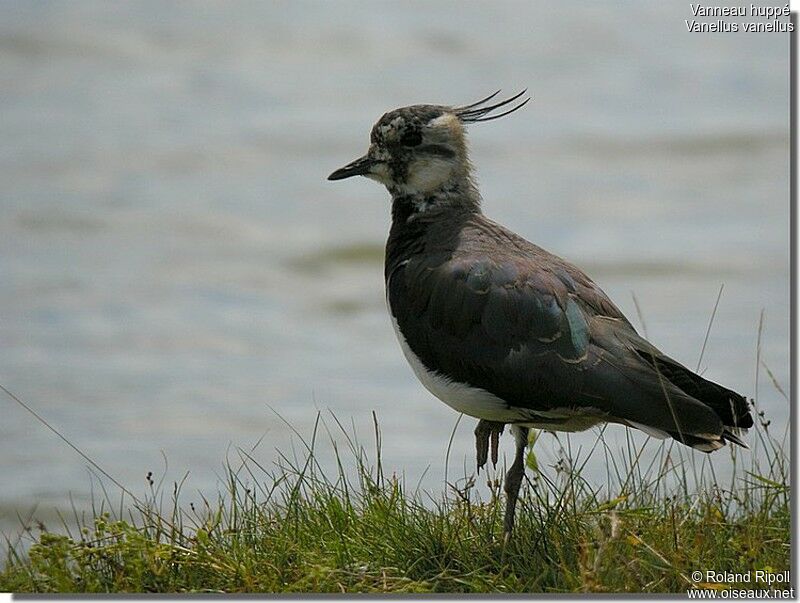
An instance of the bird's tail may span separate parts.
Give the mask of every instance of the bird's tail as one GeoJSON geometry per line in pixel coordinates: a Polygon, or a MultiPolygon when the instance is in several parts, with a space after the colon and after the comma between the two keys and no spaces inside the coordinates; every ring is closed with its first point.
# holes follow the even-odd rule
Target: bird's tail
{"type": "Polygon", "coordinates": [[[748,403],[744,396],[708,380],[660,353],[653,353],[653,350],[637,350],[640,356],[665,379],[688,395],[709,407],[718,415],[724,427],[722,434],[716,437],[706,437],[669,432],[670,436],[694,448],[708,452],[718,449],[728,442],[747,448],[746,443],[738,437],[746,430],[753,426],[753,420],[748,403]]]}

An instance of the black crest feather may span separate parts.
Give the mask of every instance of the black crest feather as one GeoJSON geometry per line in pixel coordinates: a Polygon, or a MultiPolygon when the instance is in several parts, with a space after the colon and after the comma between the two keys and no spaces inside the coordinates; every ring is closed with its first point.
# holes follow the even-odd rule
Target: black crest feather
{"type": "Polygon", "coordinates": [[[516,111],[522,107],[530,101],[531,97],[526,98],[517,104],[499,114],[489,115],[494,111],[503,107],[507,106],[526,94],[527,90],[526,88],[519,93],[507,99],[487,106],[486,103],[496,97],[501,92],[499,90],[483,99],[471,104],[454,108],[455,115],[464,123],[474,123],[488,121],[500,118],[516,111]]]}

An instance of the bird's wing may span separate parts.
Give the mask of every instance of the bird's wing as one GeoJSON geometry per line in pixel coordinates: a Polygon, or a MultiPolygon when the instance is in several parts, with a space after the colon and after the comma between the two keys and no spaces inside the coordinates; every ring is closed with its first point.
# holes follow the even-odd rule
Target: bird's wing
{"type": "Polygon", "coordinates": [[[622,314],[599,288],[578,269],[547,254],[534,259],[519,254],[498,258],[472,255],[464,257],[445,252],[415,256],[394,269],[386,283],[390,309],[408,344],[426,368],[450,379],[489,391],[515,408],[543,411],[565,408],[593,410],[611,420],[646,426],[666,434],[719,440],[724,428],[719,416],[711,408],[665,378],[657,363],[648,362],[642,352],[669,360],[639,336],[622,314]]]}

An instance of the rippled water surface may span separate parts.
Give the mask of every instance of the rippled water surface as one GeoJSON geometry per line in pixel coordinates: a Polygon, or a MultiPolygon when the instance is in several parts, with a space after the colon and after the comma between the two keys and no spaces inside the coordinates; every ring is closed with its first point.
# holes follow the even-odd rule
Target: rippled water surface
{"type": "MultiPolygon", "coordinates": [[[[149,3],[25,2],[0,7],[0,363],[0,379],[119,480],[143,493],[148,470],[176,481],[188,471],[187,498],[217,491],[224,461],[263,439],[255,454],[267,466],[290,447],[291,434],[275,413],[308,436],[319,411],[331,411],[370,443],[373,409],[382,425],[384,466],[437,493],[442,490],[446,445],[457,416],[417,384],[394,339],[383,301],[382,246],[389,222],[387,193],[370,180],[325,181],[326,174],[364,152],[372,123],[387,109],[418,102],[465,103],[498,89],[530,88],[535,101],[510,118],[472,127],[470,135],[487,214],[586,269],[638,326],[634,291],[652,341],[691,367],[696,366],[719,286],[725,287],[701,366],[708,377],[755,396],[757,327],[763,309],[762,357],[784,389],[788,389],[788,38],[779,34],[688,34],[683,20],[691,17],[688,3],[469,3],[243,2],[149,3]]],[[[11,533],[36,504],[44,520],[90,499],[91,480],[85,462],[12,401],[1,398],[0,411],[0,527],[11,533]]],[[[787,404],[762,371],[757,397],[781,431],[788,417],[787,404]]],[[[472,419],[457,428],[450,459],[451,470],[472,470],[472,419]]],[[[571,437],[572,447],[590,447],[598,435],[592,432],[571,437]]],[[[606,470],[599,456],[586,469],[603,482],[606,470]]],[[[623,427],[606,431],[612,447],[625,439],[623,427]]],[[[547,463],[555,441],[545,437],[541,454],[547,463]]],[[[730,455],[720,452],[714,462],[724,474],[730,455]]]]}

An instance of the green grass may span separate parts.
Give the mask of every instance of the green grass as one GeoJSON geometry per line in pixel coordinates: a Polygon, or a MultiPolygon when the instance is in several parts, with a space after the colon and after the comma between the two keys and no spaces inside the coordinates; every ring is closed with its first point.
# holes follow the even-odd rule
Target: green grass
{"type": "MultiPolygon", "coordinates": [[[[108,494],[90,523],[71,535],[40,533],[26,553],[9,541],[10,554],[0,578],[0,590],[19,592],[465,592],[682,592],[702,584],[692,580],[692,571],[710,569],[737,572],[790,569],[790,496],[785,439],[774,437],[763,414],[748,439],[755,450],[746,468],[735,450],[717,452],[734,455],[734,475],[725,485],[718,483],[711,465],[685,452],[679,444],[648,441],[651,462],[630,442],[621,450],[610,450],[601,431],[593,450],[579,455],[564,449],[556,466],[538,469],[535,455],[529,455],[528,483],[524,485],[514,539],[505,544],[502,537],[503,498],[500,483],[490,483],[488,500],[482,500],[474,481],[467,476],[438,497],[407,488],[400,479],[386,474],[380,462],[380,432],[370,454],[334,418],[332,429],[319,419],[299,458],[282,455],[267,469],[248,451],[235,466],[228,464],[227,488],[217,499],[184,508],[178,483],[165,504],[163,491],[152,485],[147,496],[111,514],[108,494]],[[598,488],[581,476],[588,455],[607,455],[607,482],[598,488]],[[325,430],[338,468],[326,474],[317,458],[325,430]]],[[[745,588],[767,587],[750,583],[745,588]]]]}

